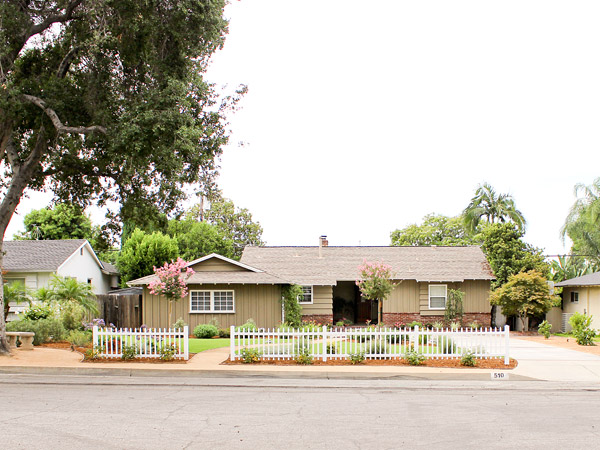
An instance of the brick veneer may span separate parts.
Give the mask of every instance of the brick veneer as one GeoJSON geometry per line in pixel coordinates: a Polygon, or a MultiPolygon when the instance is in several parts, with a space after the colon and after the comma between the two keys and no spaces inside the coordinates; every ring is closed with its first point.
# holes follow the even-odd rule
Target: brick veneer
{"type": "Polygon", "coordinates": [[[316,315],[302,315],[302,320],[306,322],[314,321],[314,322],[322,324],[333,324],[333,314],[318,314],[316,315]]]}
{"type": "MultiPolygon", "coordinates": [[[[392,326],[398,323],[403,325],[415,321],[421,322],[424,324],[443,320],[443,316],[434,316],[422,315],[419,313],[383,313],[383,317],[382,320],[384,325],[388,326],[392,326]]],[[[462,322],[465,325],[471,322],[476,321],[483,326],[490,326],[491,320],[491,313],[465,313],[462,322]]]]}

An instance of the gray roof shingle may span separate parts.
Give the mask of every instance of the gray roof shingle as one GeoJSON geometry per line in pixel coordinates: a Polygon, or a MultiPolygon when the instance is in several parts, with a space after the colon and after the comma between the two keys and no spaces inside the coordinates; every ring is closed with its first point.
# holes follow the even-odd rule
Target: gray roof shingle
{"type": "Polygon", "coordinates": [[[46,271],[51,272],[56,271],[60,265],[64,263],[74,252],[87,241],[83,239],[75,239],[71,240],[26,240],[4,241],[3,246],[4,255],[2,269],[7,271],[40,272],[46,271]]]}
{"type": "Polygon", "coordinates": [[[600,271],[594,273],[566,280],[555,284],[556,287],[581,286],[600,286],[600,271]]]}
{"type": "Polygon", "coordinates": [[[322,247],[319,257],[319,247],[246,247],[241,258],[241,262],[261,269],[289,282],[305,285],[335,285],[337,281],[355,281],[358,276],[358,266],[365,261],[382,261],[391,266],[397,280],[401,279],[436,282],[446,282],[470,280],[493,280],[495,277],[480,247],[475,246],[453,247],[328,247],[322,247]]]}
{"type": "MultiPolygon", "coordinates": [[[[277,277],[264,272],[236,272],[232,271],[218,272],[196,272],[186,280],[187,285],[196,284],[287,284],[286,280],[277,277]]],[[[127,283],[133,286],[149,284],[153,279],[157,279],[155,275],[151,275],[131,281],[127,283]]]]}

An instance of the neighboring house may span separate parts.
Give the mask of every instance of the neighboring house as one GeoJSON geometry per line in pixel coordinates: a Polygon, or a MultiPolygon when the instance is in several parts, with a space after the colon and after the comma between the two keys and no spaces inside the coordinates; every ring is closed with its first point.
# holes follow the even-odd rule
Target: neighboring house
{"type": "MultiPolygon", "coordinates": [[[[299,301],[302,305],[304,319],[324,323],[333,323],[343,318],[362,325],[368,321],[377,322],[377,304],[363,299],[355,283],[359,266],[365,261],[382,261],[392,267],[397,285],[383,305],[383,322],[387,325],[417,321],[430,322],[442,319],[449,289],[461,289],[464,293],[464,322],[478,320],[481,324],[490,326],[490,308],[489,298],[490,282],[495,278],[480,247],[329,247],[323,238],[317,247],[245,247],[240,263],[215,254],[188,263],[196,272],[187,282],[190,291],[187,297],[174,304],[173,320],[182,317],[191,327],[216,320],[221,327],[240,325],[252,317],[260,327],[275,327],[282,321],[281,298],[283,286],[293,284],[303,285],[304,295],[299,301]]],[[[156,327],[168,327],[167,301],[162,297],[150,294],[147,286],[155,275],[151,276],[131,281],[130,285],[145,286],[143,297],[143,322],[156,327]]]]}
{"type": "Polygon", "coordinates": [[[586,275],[566,280],[555,284],[555,287],[563,287],[561,308],[554,308],[550,318],[546,319],[553,324],[553,330],[567,332],[571,331],[571,327],[568,323],[568,320],[573,313],[577,312],[593,316],[592,327],[596,329],[600,328],[600,272],[586,275]],[[555,314],[558,309],[560,315],[555,314]]]}
{"type": "MultiPolygon", "coordinates": [[[[3,246],[4,255],[2,267],[3,278],[6,283],[21,282],[27,289],[34,290],[48,286],[53,275],[75,278],[79,281],[91,284],[93,292],[97,294],[103,294],[118,286],[118,271],[113,265],[100,261],[87,240],[81,239],[77,240],[26,240],[4,241],[3,246]]],[[[28,305],[11,305],[11,312],[8,319],[13,319],[15,315],[26,309],[28,305]]]]}

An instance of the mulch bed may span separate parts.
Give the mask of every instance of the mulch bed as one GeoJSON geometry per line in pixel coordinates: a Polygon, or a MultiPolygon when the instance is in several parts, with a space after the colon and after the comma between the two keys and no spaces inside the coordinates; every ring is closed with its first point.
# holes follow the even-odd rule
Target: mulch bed
{"type": "MultiPolygon", "coordinates": [[[[460,358],[452,358],[450,359],[428,359],[420,366],[425,367],[450,368],[473,369],[471,368],[484,369],[514,369],[518,364],[517,360],[511,358],[508,366],[504,365],[504,360],[496,358],[492,359],[476,359],[476,367],[461,366],[460,362],[460,358]]],[[[367,359],[355,366],[411,366],[405,359],[396,358],[394,359],[383,359],[379,360],[367,359]]],[[[335,360],[333,359],[325,361],[314,359],[312,365],[319,366],[349,366],[353,365],[350,360],[335,360]]],[[[251,365],[301,366],[293,360],[262,360],[251,365]]],[[[229,359],[221,363],[225,365],[235,365],[246,364],[239,360],[231,361],[229,359]]]]}

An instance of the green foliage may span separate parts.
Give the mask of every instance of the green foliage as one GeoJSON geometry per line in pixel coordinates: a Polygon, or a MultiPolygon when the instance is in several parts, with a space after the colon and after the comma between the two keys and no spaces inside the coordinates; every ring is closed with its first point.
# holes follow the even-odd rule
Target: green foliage
{"type": "Polygon", "coordinates": [[[408,323],[404,326],[407,328],[414,329],[417,325],[421,330],[423,327],[423,323],[418,321],[415,321],[408,323]]]}
{"type": "Polygon", "coordinates": [[[78,347],[84,347],[91,342],[92,338],[92,334],[88,331],[74,330],[70,330],[66,336],[66,340],[72,345],[78,347]]]}
{"type": "Polygon", "coordinates": [[[83,327],[83,323],[86,313],[85,309],[81,305],[72,303],[73,302],[67,302],[61,307],[60,317],[62,321],[63,325],[66,330],[81,330],[83,327]]]}
{"type": "Polygon", "coordinates": [[[336,354],[337,352],[337,348],[335,343],[328,343],[326,347],[326,354],[336,354]]]}
{"type": "Polygon", "coordinates": [[[468,328],[474,329],[478,329],[482,328],[482,325],[476,320],[472,322],[469,322],[467,325],[468,328]]]}
{"type": "Polygon", "coordinates": [[[159,349],[159,356],[161,360],[166,361],[171,361],[175,359],[175,356],[178,352],[177,348],[175,344],[172,344],[168,345],[162,345],[159,349]]]}
{"type": "Polygon", "coordinates": [[[523,233],[513,223],[496,223],[484,227],[481,233],[483,241],[482,249],[484,252],[497,279],[492,282],[492,290],[506,283],[512,275],[515,275],[523,271],[536,271],[546,278],[550,275],[549,265],[545,262],[541,250],[537,249],[522,241],[523,233]]]}
{"type": "Polygon", "coordinates": [[[226,328],[220,328],[218,331],[218,336],[221,338],[230,338],[230,329],[226,328]]]}
{"type": "Polygon", "coordinates": [[[350,352],[349,357],[350,363],[354,365],[362,363],[365,359],[365,352],[358,352],[356,353],[351,353],[350,352]]]}
{"type": "Polygon", "coordinates": [[[27,309],[23,315],[22,320],[32,320],[32,321],[49,318],[54,316],[54,310],[48,305],[34,305],[27,309]]]}
{"type": "Polygon", "coordinates": [[[553,306],[557,306],[559,301],[558,297],[550,294],[550,288],[546,279],[539,272],[533,271],[519,273],[510,277],[507,283],[490,294],[490,304],[501,306],[503,315],[516,315],[521,319],[523,326],[523,330],[527,331],[527,323],[526,319],[531,316],[542,315],[548,312],[553,306]]]}
{"type": "Polygon", "coordinates": [[[183,260],[191,261],[209,254],[216,253],[229,258],[235,257],[233,241],[215,226],[205,222],[200,222],[190,219],[184,220],[169,220],[166,233],[177,241],[179,255],[183,260]]]}
{"type": "Polygon", "coordinates": [[[102,358],[102,353],[104,353],[105,349],[101,346],[102,347],[97,347],[91,348],[85,351],[84,355],[84,359],[87,360],[97,360],[102,358]]]}
{"type": "Polygon", "coordinates": [[[179,251],[177,240],[158,232],[147,234],[137,228],[125,243],[122,248],[117,264],[121,274],[121,282],[122,286],[126,286],[126,282],[134,279],[153,274],[153,267],[158,267],[177,258],[179,251]]]}
{"type": "Polygon", "coordinates": [[[282,287],[282,297],[281,302],[283,302],[284,314],[285,322],[290,326],[295,328],[300,326],[302,321],[302,306],[299,304],[298,299],[303,293],[302,286],[298,285],[290,285],[282,287]]]}
{"type": "Polygon", "coordinates": [[[5,320],[8,315],[10,307],[10,303],[13,302],[19,304],[27,303],[31,303],[28,291],[24,285],[20,282],[15,282],[11,283],[6,283],[3,285],[4,303],[4,316],[5,320]]]}
{"type": "Polygon", "coordinates": [[[25,228],[24,232],[13,236],[14,239],[49,240],[74,239],[86,239],[90,240],[92,236],[92,223],[89,217],[85,215],[82,209],[76,205],[65,203],[58,203],[52,207],[48,207],[37,210],[33,210],[26,214],[23,220],[25,228]]]}
{"type": "Polygon", "coordinates": [[[444,320],[448,323],[455,321],[461,322],[464,314],[463,299],[465,294],[464,291],[453,289],[448,290],[448,295],[445,309],[444,320]]]}
{"type": "Polygon", "coordinates": [[[594,341],[594,337],[597,335],[596,331],[591,328],[593,317],[583,314],[576,312],[569,319],[569,324],[571,325],[573,334],[575,337],[578,344],[587,346],[591,345],[595,345],[594,341]]]}
{"type": "Polygon", "coordinates": [[[41,319],[36,321],[20,320],[9,322],[6,327],[7,331],[26,331],[35,333],[33,344],[38,345],[48,342],[60,342],[66,337],[66,331],[62,323],[59,319],[53,318],[49,318],[45,319],[41,319]]]}
{"type": "Polygon", "coordinates": [[[576,340],[577,344],[585,346],[592,346],[596,345],[594,339],[597,335],[597,331],[587,327],[580,330],[576,333],[574,333],[576,340]]]}
{"type": "Polygon", "coordinates": [[[180,317],[172,326],[173,329],[182,329],[187,325],[185,321],[180,317]]]}
{"type": "Polygon", "coordinates": [[[485,217],[488,223],[505,222],[510,221],[515,224],[518,229],[524,231],[526,223],[523,215],[516,207],[514,200],[510,194],[497,194],[493,187],[488,183],[484,183],[477,188],[474,196],[463,212],[463,219],[465,226],[470,233],[475,233],[482,218],[485,217]]]}
{"type": "Polygon", "coordinates": [[[218,335],[219,331],[215,325],[209,324],[200,324],[194,328],[193,333],[196,338],[203,339],[209,339],[214,337],[218,335]]]}
{"type": "Polygon", "coordinates": [[[384,342],[377,341],[373,340],[369,344],[367,348],[366,353],[371,354],[384,354],[385,352],[385,347],[384,342]]]}
{"type": "Polygon", "coordinates": [[[597,271],[600,267],[600,176],[589,186],[579,183],[575,187],[575,192],[576,200],[569,213],[561,230],[563,237],[568,236],[573,243],[571,252],[576,254],[589,255],[582,264],[590,264],[597,271]]]}
{"type": "Polygon", "coordinates": [[[240,331],[241,330],[257,330],[257,326],[255,322],[252,318],[249,318],[245,323],[238,327],[236,327],[236,330],[240,331]]]}
{"type": "Polygon", "coordinates": [[[439,350],[444,354],[451,354],[456,353],[457,346],[456,345],[452,340],[452,339],[447,336],[438,336],[436,345],[438,349],[439,350]]]}
{"type": "Polygon", "coordinates": [[[546,338],[544,339],[549,339],[550,335],[550,331],[552,327],[552,323],[551,325],[547,320],[545,320],[539,325],[538,329],[538,333],[544,336],[546,338]]]}
{"type": "Polygon", "coordinates": [[[378,324],[382,323],[383,302],[386,300],[396,285],[392,280],[393,276],[392,267],[382,262],[369,262],[365,261],[362,265],[358,267],[359,277],[356,281],[356,285],[358,286],[362,296],[366,299],[378,301],[378,324]]]}
{"type": "Polygon", "coordinates": [[[587,261],[582,257],[577,257],[566,255],[568,256],[558,256],[557,260],[550,260],[551,278],[555,283],[593,273],[598,270],[599,266],[593,262],[587,261]]]}
{"type": "Polygon", "coordinates": [[[457,246],[479,244],[476,238],[468,233],[461,217],[450,217],[434,214],[429,214],[423,218],[422,225],[412,224],[402,229],[397,229],[391,233],[391,245],[396,246],[429,246],[433,245],[446,246],[457,246]]]}
{"type": "Polygon", "coordinates": [[[138,349],[136,345],[124,345],[122,348],[122,354],[121,359],[124,360],[132,360],[136,358],[138,353],[138,349]]]}
{"type": "Polygon", "coordinates": [[[463,354],[461,358],[460,364],[464,366],[473,367],[476,365],[475,353],[472,351],[468,351],[463,354]]]}
{"type": "Polygon", "coordinates": [[[422,365],[426,358],[423,354],[414,350],[410,350],[405,353],[405,358],[408,362],[411,365],[415,366],[422,365]]]}
{"type": "Polygon", "coordinates": [[[93,314],[98,314],[98,308],[95,295],[90,284],[84,282],[80,282],[73,278],[64,278],[54,275],[50,282],[50,290],[51,288],[50,298],[61,305],[61,309],[69,304],[80,306],[86,312],[93,314]]]}
{"type": "Polygon", "coordinates": [[[255,363],[259,362],[261,357],[261,353],[258,349],[254,348],[250,348],[244,347],[240,352],[241,359],[243,363],[255,363]]]}
{"type": "Polygon", "coordinates": [[[296,349],[296,353],[294,359],[297,364],[304,365],[312,365],[314,361],[309,346],[303,346],[296,349]]]}
{"type": "Polygon", "coordinates": [[[236,207],[230,199],[217,198],[210,202],[209,210],[203,211],[203,204],[196,205],[188,211],[186,217],[196,220],[205,220],[210,224],[216,227],[220,233],[233,243],[233,258],[239,259],[246,245],[260,246],[265,244],[261,239],[263,230],[259,223],[253,221],[252,215],[247,209],[236,207]]]}

